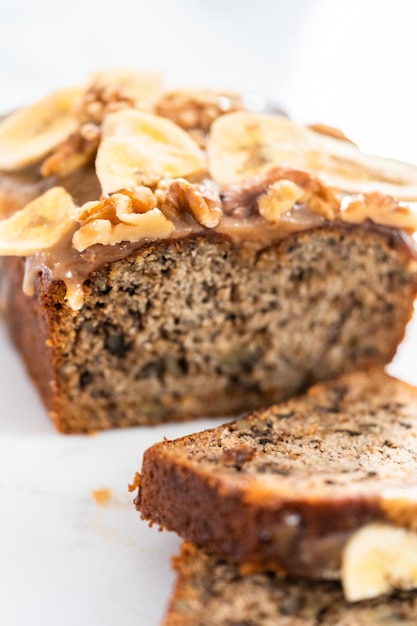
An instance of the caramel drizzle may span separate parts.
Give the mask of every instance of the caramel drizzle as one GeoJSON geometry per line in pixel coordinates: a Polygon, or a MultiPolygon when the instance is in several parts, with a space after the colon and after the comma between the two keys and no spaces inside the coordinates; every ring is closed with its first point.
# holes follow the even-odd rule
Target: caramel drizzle
{"type": "MultiPolygon", "coordinates": [[[[23,289],[27,295],[34,295],[35,278],[40,274],[54,281],[64,281],[67,290],[66,299],[70,308],[75,311],[80,309],[84,302],[84,283],[93,272],[103,265],[123,259],[150,242],[144,239],[131,243],[123,242],[115,245],[105,246],[99,244],[92,246],[83,253],[77,252],[72,244],[72,236],[77,226],[74,224],[74,231],[69,233],[64,240],[52,248],[42,251],[26,259],[23,289]]],[[[358,226],[343,223],[338,219],[330,221],[312,212],[305,206],[296,206],[278,223],[268,223],[260,216],[241,217],[223,216],[217,228],[207,229],[194,222],[184,219],[175,220],[175,230],[169,239],[179,239],[197,235],[209,236],[216,233],[227,237],[237,244],[249,243],[261,249],[290,236],[294,233],[312,230],[333,224],[348,230],[358,226]]],[[[390,227],[378,225],[368,220],[361,227],[378,231],[393,238],[394,243],[403,246],[408,250],[411,257],[417,261],[417,244],[413,237],[404,231],[390,227]]]]}

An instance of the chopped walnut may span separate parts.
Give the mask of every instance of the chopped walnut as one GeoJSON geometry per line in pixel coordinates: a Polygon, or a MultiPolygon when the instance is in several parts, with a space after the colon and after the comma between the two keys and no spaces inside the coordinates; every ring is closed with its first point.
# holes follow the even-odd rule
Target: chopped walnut
{"type": "Polygon", "coordinates": [[[267,188],[266,192],[259,197],[258,204],[258,210],[261,216],[270,221],[275,222],[279,222],[282,216],[293,208],[295,203],[302,197],[304,193],[303,189],[290,180],[283,179],[273,183],[267,188]]]}
{"type": "Polygon", "coordinates": [[[98,83],[94,83],[86,91],[83,97],[77,105],[76,112],[82,124],[89,123],[100,125],[107,113],[113,112],[121,109],[134,107],[136,101],[126,93],[119,85],[104,84],[98,83]]]}
{"type": "Polygon", "coordinates": [[[134,189],[126,189],[97,201],[88,202],[76,211],[75,218],[82,225],[73,235],[73,246],[80,252],[95,244],[112,245],[123,241],[130,242],[135,242],[146,238],[161,239],[169,237],[174,232],[174,224],[164,216],[162,212],[157,208],[156,199],[151,190],[145,187],[138,187],[134,189]]]}
{"type": "Polygon", "coordinates": [[[222,191],[223,209],[226,214],[234,217],[243,218],[253,216],[257,212],[267,219],[279,220],[279,216],[289,211],[296,203],[305,206],[314,213],[329,220],[333,220],[339,211],[340,203],[331,189],[322,184],[318,179],[302,171],[285,168],[274,168],[268,172],[243,183],[228,186],[222,191]]]}
{"type": "Polygon", "coordinates": [[[124,222],[129,214],[134,214],[145,213],[157,207],[157,201],[152,191],[146,187],[140,186],[129,189],[123,189],[109,196],[105,196],[101,200],[88,202],[86,203],[76,211],[75,219],[80,222],[84,222],[96,219],[104,218],[116,223],[122,218],[124,222]]]}
{"type": "Polygon", "coordinates": [[[344,222],[353,223],[361,223],[368,219],[377,224],[402,229],[412,233],[417,231],[417,214],[413,212],[406,206],[401,206],[393,197],[374,192],[376,193],[360,194],[353,196],[347,196],[343,199],[341,208],[340,217],[344,222]]]}
{"type": "Polygon", "coordinates": [[[221,93],[210,90],[185,90],[165,93],[155,105],[155,112],[160,115],[168,118],[187,131],[198,130],[202,131],[206,133],[215,119],[224,114],[244,108],[240,98],[237,94],[221,93]]]}
{"type": "Polygon", "coordinates": [[[100,140],[100,131],[99,127],[91,123],[86,123],[78,130],[72,134],[63,142],[54,148],[52,153],[42,164],[40,172],[43,177],[55,175],[62,178],[87,163],[96,151],[100,140]]]}
{"type": "Polygon", "coordinates": [[[213,228],[218,225],[222,214],[221,207],[221,202],[217,192],[205,184],[191,183],[183,179],[177,179],[175,180],[165,180],[161,181],[155,193],[157,198],[159,207],[166,217],[171,219],[189,214],[201,225],[207,228],[213,228]]]}
{"type": "Polygon", "coordinates": [[[304,205],[312,212],[330,221],[335,218],[340,208],[340,202],[331,189],[325,185],[317,178],[305,172],[294,170],[287,170],[283,169],[284,175],[304,190],[303,195],[299,198],[298,202],[304,205]]]}

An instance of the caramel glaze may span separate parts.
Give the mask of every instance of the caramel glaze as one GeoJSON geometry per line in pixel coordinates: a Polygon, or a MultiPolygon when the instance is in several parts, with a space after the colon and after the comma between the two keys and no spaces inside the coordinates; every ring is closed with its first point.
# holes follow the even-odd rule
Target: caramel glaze
{"type": "MultiPolygon", "coordinates": [[[[33,295],[36,276],[40,274],[52,281],[63,281],[67,288],[67,300],[70,307],[75,310],[81,309],[84,299],[83,285],[90,275],[101,266],[127,257],[149,243],[148,239],[105,246],[100,244],[95,245],[80,253],[72,246],[72,237],[78,225],[74,224],[74,228],[54,247],[37,253],[26,259],[23,290],[26,294],[33,295]]],[[[311,211],[305,205],[296,205],[293,210],[283,216],[279,223],[269,222],[254,211],[248,211],[241,214],[237,211],[231,211],[229,207],[216,228],[208,229],[200,225],[188,214],[174,220],[175,230],[171,237],[178,239],[194,236],[209,236],[220,235],[228,238],[236,245],[245,245],[262,249],[295,233],[313,230],[326,227],[334,227],[350,230],[358,227],[338,220],[329,221],[311,211]]],[[[95,173],[94,164],[90,163],[58,181],[55,177],[42,178],[39,173],[39,165],[11,173],[3,173],[0,177],[0,209],[7,204],[8,214],[14,211],[56,184],[65,187],[79,206],[90,200],[94,200],[100,197],[101,189],[95,173]]],[[[389,237],[394,245],[399,245],[406,248],[411,257],[417,261],[417,245],[413,238],[404,231],[375,224],[367,219],[359,227],[378,231],[389,237]]]]}
{"type": "Polygon", "coordinates": [[[40,173],[40,164],[32,165],[26,168],[11,172],[0,171],[0,220],[22,208],[29,202],[54,186],[63,186],[73,197],[76,204],[80,206],[88,201],[98,199],[101,194],[101,188],[95,173],[94,163],[92,162],[62,178],[54,176],[42,177],[40,173]]]}
{"type": "MultiPolygon", "coordinates": [[[[67,301],[74,310],[81,308],[83,301],[83,284],[91,273],[105,263],[110,263],[126,257],[138,250],[144,245],[149,243],[149,238],[134,242],[123,242],[113,245],[105,245],[97,244],[80,253],[72,246],[72,236],[78,226],[74,225],[74,229],[66,234],[65,238],[53,247],[39,252],[26,259],[23,289],[27,295],[33,295],[35,279],[39,273],[51,280],[65,282],[67,289],[67,301]]],[[[194,236],[211,236],[220,235],[228,238],[236,244],[255,246],[260,249],[266,247],[275,241],[286,238],[292,233],[312,229],[326,224],[326,220],[301,207],[294,210],[279,224],[269,223],[261,217],[236,218],[224,216],[216,228],[208,229],[201,226],[190,216],[174,219],[175,230],[170,239],[179,239],[194,236]]]]}
{"type": "MultiPolygon", "coordinates": [[[[250,218],[240,220],[224,217],[216,229],[207,229],[200,226],[195,222],[192,226],[188,220],[177,221],[175,231],[171,238],[180,239],[195,236],[225,236],[235,245],[242,245],[263,249],[298,232],[314,231],[318,229],[335,227],[348,231],[360,228],[380,232],[390,239],[392,245],[399,246],[406,249],[411,258],[417,262],[417,247],[413,238],[404,231],[375,224],[369,220],[360,225],[348,224],[339,220],[328,221],[314,214],[307,215],[305,209],[294,210],[295,215],[283,224],[270,224],[261,218],[250,218]]],[[[74,310],[80,310],[84,301],[83,285],[90,275],[101,266],[127,257],[149,243],[149,239],[133,242],[123,242],[119,244],[105,246],[98,244],[89,248],[83,253],[79,253],[72,245],[72,231],[54,248],[39,252],[26,259],[23,290],[26,294],[33,295],[36,275],[41,274],[52,281],[62,281],[66,284],[68,305],[74,310]]]]}

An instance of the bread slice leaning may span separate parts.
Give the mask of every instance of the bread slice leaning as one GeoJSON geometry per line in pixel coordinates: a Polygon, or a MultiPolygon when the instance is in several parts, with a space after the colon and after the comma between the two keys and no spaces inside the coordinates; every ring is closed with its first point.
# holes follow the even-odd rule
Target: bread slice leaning
{"type": "MultiPolygon", "coordinates": [[[[135,503],[143,518],[178,533],[187,540],[249,569],[268,568],[310,578],[339,578],[347,554],[352,555],[351,544],[359,555],[349,571],[349,576],[368,550],[369,540],[357,534],[378,528],[383,534],[371,532],[372,543],[391,544],[391,532],[408,532],[412,546],[417,528],[417,389],[387,375],[381,369],[344,375],[332,381],[315,385],[306,394],[251,414],[229,424],[172,441],[165,441],[150,448],[144,455],[140,486],[135,503]]],[[[400,536],[401,552],[407,553],[408,534],[404,545],[400,536]]],[[[417,581],[417,564],[414,580],[405,584],[410,588],[417,581]]],[[[384,561],[390,561],[390,555],[385,553],[384,561]]]]}
{"type": "Polygon", "coordinates": [[[284,579],[273,573],[253,573],[245,576],[236,566],[200,550],[189,544],[184,544],[180,555],[175,561],[178,577],[175,591],[163,626],[411,626],[417,623],[417,592],[400,592],[389,598],[385,597],[352,604],[346,602],[339,584],[334,581],[321,582],[304,580],[284,579]]]}

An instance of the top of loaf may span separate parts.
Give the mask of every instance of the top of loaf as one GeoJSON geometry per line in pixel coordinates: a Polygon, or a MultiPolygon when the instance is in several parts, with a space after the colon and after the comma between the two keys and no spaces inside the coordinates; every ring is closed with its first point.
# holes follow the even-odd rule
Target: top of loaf
{"type": "MultiPolygon", "coordinates": [[[[363,153],[339,131],[323,125],[298,126],[281,113],[249,111],[243,96],[210,90],[167,90],[160,76],[152,73],[125,71],[109,71],[96,74],[84,85],[55,92],[37,103],[8,116],[0,124],[0,217],[0,254],[30,257],[46,251],[54,256],[71,253],[76,262],[96,258],[97,248],[112,249],[108,257],[128,255],[141,241],[185,236],[191,233],[217,232],[235,238],[266,242],[329,223],[354,224],[369,222],[410,233],[417,231],[417,215],[411,211],[408,203],[417,201],[417,167],[363,153]]],[[[75,297],[72,303],[74,309],[80,304],[75,297]]]]}

